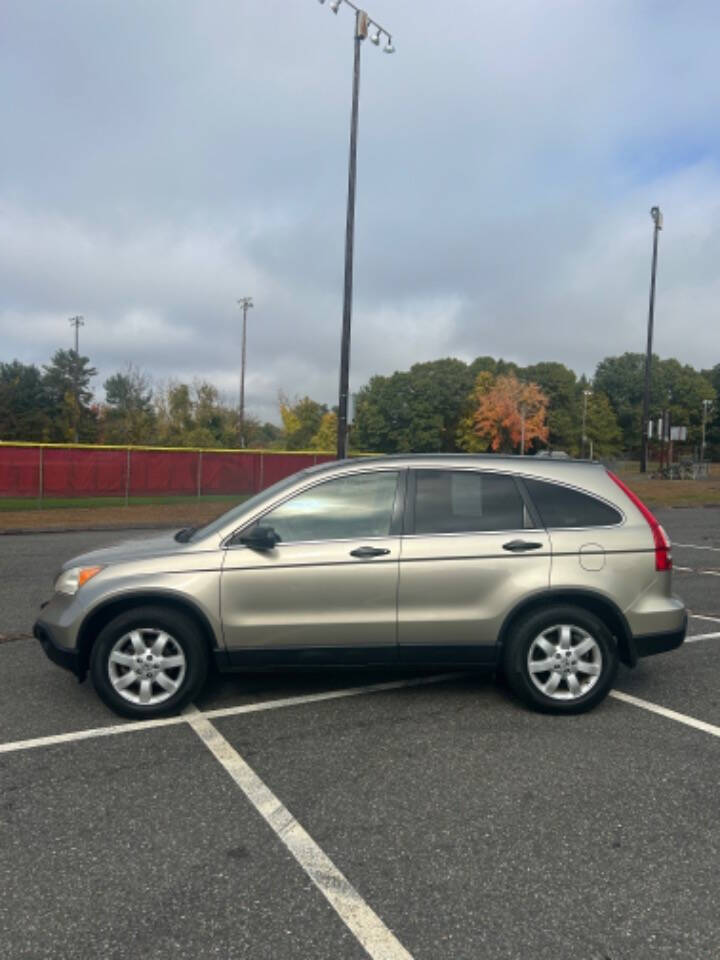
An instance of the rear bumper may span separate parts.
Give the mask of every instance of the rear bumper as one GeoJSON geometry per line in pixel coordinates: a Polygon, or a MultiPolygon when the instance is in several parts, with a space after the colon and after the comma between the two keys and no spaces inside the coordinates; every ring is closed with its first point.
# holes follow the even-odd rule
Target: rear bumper
{"type": "Polygon", "coordinates": [[[78,650],[64,647],[53,634],[52,626],[39,619],[34,625],[33,633],[40,643],[47,657],[54,663],[74,673],[81,680],[84,676],[84,670],[82,669],[78,650]]]}
{"type": "Polygon", "coordinates": [[[686,635],[688,618],[685,612],[681,629],[672,631],[645,635],[635,636],[633,640],[636,652],[638,657],[646,657],[675,649],[682,645],[686,635]]]}

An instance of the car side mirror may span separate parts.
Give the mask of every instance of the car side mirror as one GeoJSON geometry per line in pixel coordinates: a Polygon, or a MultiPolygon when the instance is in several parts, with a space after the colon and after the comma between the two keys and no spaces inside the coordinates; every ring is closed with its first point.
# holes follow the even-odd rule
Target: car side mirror
{"type": "Polygon", "coordinates": [[[256,550],[272,550],[281,539],[274,529],[269,526],[254,526],[249,530],[238,538],[240,543],[256,550]]]}

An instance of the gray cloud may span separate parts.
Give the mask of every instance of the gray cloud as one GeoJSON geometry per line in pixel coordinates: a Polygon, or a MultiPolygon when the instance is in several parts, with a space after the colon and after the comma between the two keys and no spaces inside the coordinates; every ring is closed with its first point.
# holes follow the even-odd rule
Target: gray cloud
{"type": "MultiPolygon", "coordinates": [[[[83,346],[104,377],[131,361],[160,379],[206,377],[230,394],[236,393],[240,326],[236,297],[252,293],[257,306],[250,314],[248,403],[261,416],[275,417],[278,390],[335,401],[341,294],[352,34],[350,11],[333,14],[310,0],[209,0],[201,6],[189,0],[54,3],[7,0],[0,46],[0,83],[13,94],[0,106],[4,143],[0,191],[0,358],[44,362],[56,346],[71,344],[67,316],[84,313],[83,346]]],[[[659,202],[665,211],[658,287],[657,350],[704,367],[720,360],[717,336],[720,246],[716,57],[719,17],[714,3],[648,5],[640,0],[577,4],[569,0],[436,4],[418,0],[374,0],[370,13],[393,30],[398,51],[394,58],[363,48],[352,384],[357,389],[370,375],[440,356],[494,354],[526,363],[553,357],[589,373],[601,356],[643,347],[650,251],[650,206],[659,202]]]]}

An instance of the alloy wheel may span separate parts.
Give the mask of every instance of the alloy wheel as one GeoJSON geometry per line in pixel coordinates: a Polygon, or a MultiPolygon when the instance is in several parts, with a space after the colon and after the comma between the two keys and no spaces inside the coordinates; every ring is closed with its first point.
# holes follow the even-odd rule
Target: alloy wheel
{"type": "Polygon", "coordinates": [[[600,646],[593,636],[581,627],[571,624],[561,624],[546,628],[531,642],[527,657],[527,667],[529,676],[534,686],[546,696],[554,700],[575,700],[586,695],[597,683],[603,670],[603,656],[600,646]]]}
{"type": "Polygon", "coordinates": [[[167,632],[157,628],[134,628],[115,641],[108,658],[108,675],[115,692],[129,703],[154,706],[165,702],[179,690],[184,680],[187,668],[187,661],[181,645],[167,632]]]}

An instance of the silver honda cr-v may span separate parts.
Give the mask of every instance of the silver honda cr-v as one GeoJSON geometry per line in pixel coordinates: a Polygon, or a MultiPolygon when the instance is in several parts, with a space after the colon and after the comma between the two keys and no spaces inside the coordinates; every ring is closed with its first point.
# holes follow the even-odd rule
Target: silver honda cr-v
{"type": "Polygon", "coordinates": [[[535,708],[568,713],[590,709],[610,691],[619,661],[634,667],[638,658],[678,647],[687,628],[684,604],[671,594],[671,546],[659,522],[620,480],[598,463],[519,457],[441,455],[389,457],[338,462],[300,472],[251,498],[203,528],[130,542],[70,559],[57,577],[54,594],[34,628],[49,658],[84,678],[89,671],[99,695],[115,712],[140,719],[175,712],[199,693],[211,664],[224,671],[282,665],[435,664],[502,669],[513,691],[535,708]]]}

